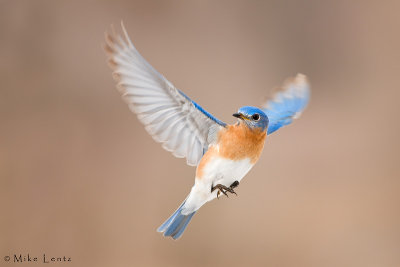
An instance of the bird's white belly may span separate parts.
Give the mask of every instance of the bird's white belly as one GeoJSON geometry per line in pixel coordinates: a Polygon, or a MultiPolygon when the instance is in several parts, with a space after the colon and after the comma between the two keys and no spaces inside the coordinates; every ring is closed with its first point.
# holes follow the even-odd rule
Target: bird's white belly
{"type": "Polygon", "coordinates": [[[206,183],[210,183],[212,187],[213,186],[220,184],[224,185],[229,187],[232,183],[236,181],[240,182],[241,180],[248,172],[253,166],[248,158],[240,160],[232,160],[220,157],[216,157],[205,166],[201,180],[206,183]]]}
{"type": "Polygon", "coordinates": [[[189,214],[194,211],[195,211],[207,202],[216,198],[218,190],[211,191],[212,187],[218,184],[220,184],[228,187],[236,181],[240,182],[241,180],[255,164],[251,163],[250,159],[232,160],[220,157],[214,157],[204,168],[202,177],[196,177],[194,185],[185,203],[182,214],[189,214]]]}

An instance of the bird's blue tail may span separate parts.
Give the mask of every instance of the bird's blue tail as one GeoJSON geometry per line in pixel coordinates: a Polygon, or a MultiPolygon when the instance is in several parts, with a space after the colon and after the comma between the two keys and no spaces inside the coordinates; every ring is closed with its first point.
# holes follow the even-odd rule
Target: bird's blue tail
{"type": "Polygon", "coordinates": [[[183,233],[191,219],[196,212],[196,211],[187,215],[184,215],[181,213],[184,203],[185,205],[186,199],[175,212],[156,230],[159,232],[164,232],[164,236],[170,236],[174,239],[178,239],[183,233]]]}

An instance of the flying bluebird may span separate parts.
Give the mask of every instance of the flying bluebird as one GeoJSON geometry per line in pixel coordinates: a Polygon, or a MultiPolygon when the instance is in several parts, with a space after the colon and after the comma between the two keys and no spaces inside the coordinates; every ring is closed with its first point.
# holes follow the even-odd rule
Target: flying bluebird
{"type": "Polygon", "coordinates": [[[141,56],[132,43],[123,25],[122,26],[123,35],[106,33],[106,43],[105,47],[114,77],[118,82],[117,86],[130,108],[138,117],[154,140],[161,143],[164,149],[172,152],[174,156],[181,158],[185,157],[188,165],[197,166],[194,185],[189,194],[176,211],[158,228],[158,232],[164,232],[164,236],[170,236],[174,239],[178,239],[183,233],[193,216],[202,205],[222,195],[237,194],[234,190],[245,176],[258,160],[263,149],[266,137],[280,128],[291,123],[293,119],[297,118],[305,108],[309,100],[310,94],[310,88],[306,76],[300,74],[285,83],[272,99],[268,101],[260,108],[249,106],[241,107],[233,116],[237,118],[237,123],[229,125],[213,116],[176,87],[158,72],[141,56]]]}

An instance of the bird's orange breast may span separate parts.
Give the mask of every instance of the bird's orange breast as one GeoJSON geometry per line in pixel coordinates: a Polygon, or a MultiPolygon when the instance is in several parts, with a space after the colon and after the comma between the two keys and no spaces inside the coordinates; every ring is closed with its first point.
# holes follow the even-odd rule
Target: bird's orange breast
{"type": "Polygon", "coordinates": [[[259,129],[251,129],[244,124],[246,123],[238,123],[240,124],[231,125],[227,126],[227,128],[220,131],[218,136],[219,152],[220,156],[233,160],[239,160],[249,158],[253,164],[257,161],[263,149],[265,141],[266,136],[266,132],[259,129]]]}
{"type": "Polygon", "coordinates": [[[263,149],[266,137],[266,132],[258,129],[251,129],[243,123],[232,125],[230,125],[220,131],[218,134],[217,144],[210,147],[201,160],[197,168],[196,176],[200,178],[202,177],[204,167],[211,161],[213,157],[221,157],[235,161],[248,158],[252,164],[255,164],[259,157],[263,149]]]}

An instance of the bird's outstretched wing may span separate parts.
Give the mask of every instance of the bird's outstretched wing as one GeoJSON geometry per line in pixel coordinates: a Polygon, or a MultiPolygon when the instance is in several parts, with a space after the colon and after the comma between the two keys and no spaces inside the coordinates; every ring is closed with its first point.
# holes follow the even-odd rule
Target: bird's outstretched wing
{"type": "Polygon", "coordinates": [[[202,156],[208,148],[209,144],[213,142],[219,129],[227,125],[213,116],[175,87],[149,64],[139,53],[133,45],[127,34],[122,23],[123,36],[115,33],[114,30],[112,34],[106,33],[106,44],[105,49],[108,55],[109,62],[115,72],[113,74],[118,83],[118,88],[132,111],[137,114],[140,121],[144,124],[146,129],[149,133],[157,142],[161,142],[166,150],[170,151],[177,157],[186,157],[188,165],[194,166],[198,164],[202,156]]]}
{"type": "Polygon", "coordinates": [[[310,87],[308,82],[306,76],[301,74],[297,74],[297,76],[286,81],[281,89],[275,94],[273,98],[265,103],[262,108],[264,112],[265,112],[269,119],[269,123],[268,130],[267,134],[271,134],[283,126],[290,124],[294,119],[299,117],[301,113],[306,107],[310,97],[310,87]]]}

